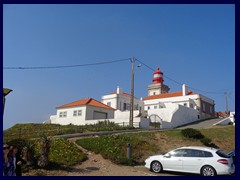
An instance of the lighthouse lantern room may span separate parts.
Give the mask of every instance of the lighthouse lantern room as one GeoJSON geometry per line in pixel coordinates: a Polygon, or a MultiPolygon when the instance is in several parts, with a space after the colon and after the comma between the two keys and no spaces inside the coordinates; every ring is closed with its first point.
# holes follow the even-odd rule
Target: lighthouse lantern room
{"type": "Polygon", "coordinates": [[[163,79],[163,72],[160,71],[159,66],[157,69],[153,74],[153,82],[154,84],[158,84],[161,83],[162,84],[164,80],[163,79]]]}
{"type": "Polygon", "coordinates": [[[169,88],[168,86],[163,84],[163,72],[161,71],[160,70],[159,66],[153,74],[153,84],[149,85],[148,86],[148,96],[156,95],[161,94],[167,93],[169,92],[169,88]]]}

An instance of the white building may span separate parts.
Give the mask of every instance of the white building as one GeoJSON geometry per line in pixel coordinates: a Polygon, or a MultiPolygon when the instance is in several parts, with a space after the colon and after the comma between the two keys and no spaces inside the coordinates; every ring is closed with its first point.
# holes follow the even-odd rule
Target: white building
{"type": "MultiPolygon", "coordinates": [[[[110,94],[102,96],[102,103],[107,104],[105,105],[111,106],[111,107],[120,111],[129,111],[130,109],[131,95],[127,93],[123,92],[122,88],[118,87],[117,86],[117,91],[114,92],[110,94]]],[[[141,112],[143,110],[144,104],[143,106],[143,101],[135,97],[134,98],[134,110],[137,110],[141,112]]]]}
{"type": "Polygon", "coordinates": [[[148,86],[148,97],[143,98],[144,104],[144,109],[147,113],[149,118],[150,118],[151,122],[159,122],[162,128],[173,128],[179,126],[199,120],[213,118],[215,113],[214,108],[215,105],[213,100],[200,94],[197,94],[191,91],[188,91],[186,85],[182,85],[182,91],[169,93],[169,87],[163,84],[163,74],[158,68],[153,74],[153,84],[148,86]]]}
{"type": "MultiPolygon", "coordinates": [[[[176,92],[169,92],[169,87],[163,83],[163,74],[158,67],[157,69],[153,74],[153,84],[148,86],[148,96],[143,99],[144,100],[134,97],[134,120],[133,118],[134,127],[141,127],[148,128],[149,122],[156,122],[160,124],[160,128],[173,128],[199,120],[213,118],[215,114],[214,105],[215,107],[214,100],[202,95],[187,90],[187,85],[182,85],[182,91],[176,92]]],[[[123,92],[122,88],[117,87],[117,91],[106,95],[102,96],[102,102],[89,98],[77,101],[57,107],[57,114],[50,117],[50,122],[52,123],[64,125],[70,124],[79,125],[93,124],[106,119],[120,125],[128,125],[129,123],[131,95],[127,93],[123,92]]]]}
{"type": "Polygon", "coordinates": [[[56,115],[50,117],[51,123],[54,124],[69,125],[67,124],[81,125],[97,123],[99,119],[113,119],[114,117],[114,111],[116,110],[92,98],[86,98],[88,99],[84,99],[73,102],[60,106],[56,107],[57,111],[56,115]]]}
{"type": "Polygon", "coordinates": [[[214,108],[214,100],[200,94],[197,94],[191,91],[187,91],[186,85],[183,85],[183,90],[178,92],[174,92],[170,93],[160,94],[149,96],[144,98],[144,110],[148,110],[165,108],[169,107],[169,104],[175,104],[183,106],[197,110],[198,114],[197,118],[195,119],[204,119],[213,118],[215,113],[214,108]]]}

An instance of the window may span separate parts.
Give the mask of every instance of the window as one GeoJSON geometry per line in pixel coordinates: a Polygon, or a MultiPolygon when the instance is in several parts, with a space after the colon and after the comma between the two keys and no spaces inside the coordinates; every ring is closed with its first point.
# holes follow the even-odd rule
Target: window
{"type": "Polygon", "coordinates": [[[82,110],[78,110],[78,116],[81,116],[82,114],[82,110]]]}
{"type": "Polygon", "coordinates": [[[193,104],[190,103],[190,108],[193,108],[194,107],[193,104]]]}
{"type": "Polygon", "coordinates": [[[191,152],[191,156],[189,157],[205,157],[205,153],[203,151],[199,150],[190,150],[191,152]]]}
{"type": "Polygon", "coordinates": [[[153,92],[153,95],[156,95],[156,92],[153,92]]]}
{"type": "Polygon", "coordinates": [[[157,109],[157,106],[154,106],[154,109],[157,109]]]}
{"type": "Polygon", "coordinates": [[[125,102],[123,105],[123,110],[126,110],[127,108],[127,104],[125,102]]]}
{"type": "Polygon", "coordinates": [[[67,117],[67,111],[63,111],[65,112],[60,112],[59,115],[60,118],[67,117]]]}
{"type": "Polygon", "coordinates": [[[206,112],[206,107],[205,103],[202,103],[202,106],[203,112],[206,112]]]}
{"type": "Polygon", "coordinates": [[[170,156],[177,157],[181,157],[185,156],[187,152],[186,151],[185,149],[177,149],[179,150],[175,150],[170,153],[172,155],[170,156]]]}
{"type": "Polygon", "coordinates": [[[81,116],[82,114],[82,110],[77,110],[73,111],[73,116],[81,116]]]}
{"type": "Polygon", "coordinates": [[[219,150],[217,151],[216,152],[216,153],[219,157],[228,158],[230,157],[221,151],[219,150]]]}
{"type": "Polygon", "coordinates": [[[203,151],[205,155],[205,157],[213,157],[212,153],[207,151],[203,151]]]}
{"type": "Polygon", "coordinates": [[[138,105],[135,105],[134,108],[134,110],[138,110],[138,105]]]}
{"type": "Polygon", "coordinates": [[[148,106],[148,111],[150,108],[150,106],[148,106]]]}
{"type": "Polygon", "coordinates": [[[210,113],[212,114],[213,113],[213,109],[211,105],[210,107],[210,113]]]}
{"type": "Polygon", "coordinates": [[[107,105],[110,106],[111,106],[111,102],[107,102],[107,105]]]}
{"type": "Polygon", "coordinates": [[[184,103],[184,106],[187,106],[187,103],[184,103]]]}

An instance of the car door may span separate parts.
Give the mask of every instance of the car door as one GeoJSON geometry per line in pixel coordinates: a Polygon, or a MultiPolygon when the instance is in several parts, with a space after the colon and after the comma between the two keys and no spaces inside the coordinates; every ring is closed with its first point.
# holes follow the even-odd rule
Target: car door
{"type": "Polygon", "coordinates": [[[183,159],[183,170],[186,172],[197,173],[201,172],[199,170],[201,167],[204,161],[205,157],[205,155],[203,151],[194,149],[187,149],[186,152],[187,152],[184,158],[183,159]]]}
{"type": "Polygon", "coordinates": [[[182,171],[183,169],[182,165],[183,159],[182,159],[184,154],[186,153],[184,149],[176,149],[178,150],[174,150],[170,152],[162,158],[164,158],[163,164],[163,168],[164,170],[175,171],[182,171]]]}

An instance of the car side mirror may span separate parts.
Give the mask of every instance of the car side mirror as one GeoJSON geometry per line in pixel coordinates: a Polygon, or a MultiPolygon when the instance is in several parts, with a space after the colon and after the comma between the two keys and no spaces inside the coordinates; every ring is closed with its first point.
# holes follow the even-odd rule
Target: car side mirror
{"type": "Polygon", "coordinates": [[[169,158],[172,156],[170,155],[172,154],[168,153],[164,155],[164,157],[169,158]]]}

